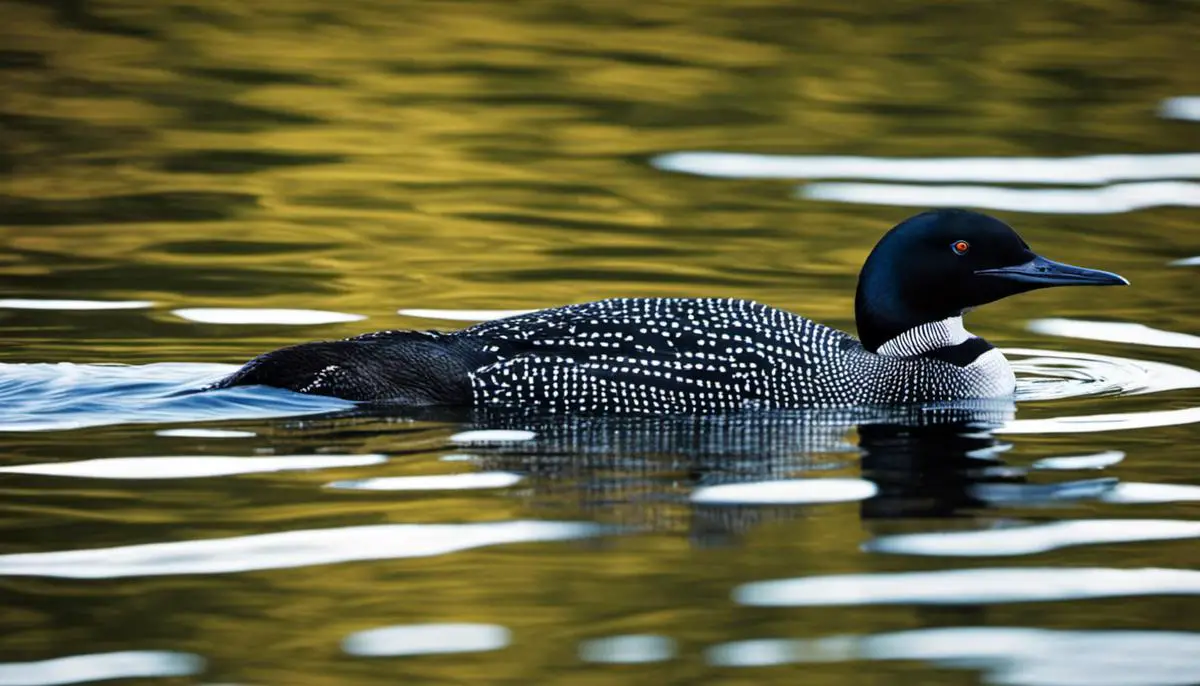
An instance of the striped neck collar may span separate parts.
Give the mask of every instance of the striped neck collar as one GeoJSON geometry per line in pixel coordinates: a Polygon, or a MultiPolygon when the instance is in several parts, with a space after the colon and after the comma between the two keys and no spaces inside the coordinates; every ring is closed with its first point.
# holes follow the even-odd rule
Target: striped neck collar
{"type": "Polygon", "coordinates": [[[965,330],[961,316],[953,316],[945,319],[916,326],[887,341],[878,348],[877,354],[890,357],[916,357],[940,349],[961,344],[972,338],[972,334],[965,330]]]}

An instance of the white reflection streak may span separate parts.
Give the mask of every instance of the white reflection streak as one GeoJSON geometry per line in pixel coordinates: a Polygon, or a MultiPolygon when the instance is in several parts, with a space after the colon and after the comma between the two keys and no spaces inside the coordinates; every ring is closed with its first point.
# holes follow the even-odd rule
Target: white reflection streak
{"type": "Polygon", "coordinates": [[[1116,430],[1123,430],[1181,425],[1200,422],[1200,406],[1175,410],[1152,411],[1079,416],[1024,420],[1012,420],[993,432],[1002,434],[1032,434],[1087,433],[1116,430]]]}
{"type": "Polygon", "coordinates": [[[1064,521],[1038,525],[976,531],[958,531],[884,536],[864,544],[863,549],[870,552],[913,555],[963,557],[1003,555],[1028,555],[1066,547],[1096,544],[1174,540],[1200,538],[1200,522],[1168,520],[1130,520],[1098,520],[1064,521]]]}
{"type": "Polygon", "coordinates": [[[398,477],[387,477],[339,481],[328,484],[329,488],[376,491],[446,491],[504,488],[515,485],[523,479],[519,474],[505,472],[477,472],[472,473],[398,477]]]}
{"type": "Polygon", "coordinates": [[[144,309],[153,306],[153,301],[105,301],[81,300],[29,299],[9,298],[11,299],[0,299],[0,308],[9,309],[85,311],[100,310],[144,309]]]}
{"type": "Polygon", "coordinates": [[[1200,502],[1200,486],[1184,484],[1166,484],[1131,482],[1123,482],[1116,485],[1101,495],[1099,499],[1104,502],[1120,504],[1139,504],[1185,502],[1200,502]]]}
{"type": "Polygon", "coordinates": [[[253,437],[257,434],[251,431],[219,429],[191,428],[181,428],[177,429],[168,429],[155,431],[155,435],[162,437],[197,438],[238,438],[253,437]]]}
{"type": "Polygon", "coordinates": [[[1125,458],[1125,453],[1121,451],[1107,451],[1089,455],[1067,456],[1060,456],[1044,458],[1035,461],[1032,465],[1033,469],[1068,471],[1075,470],[1099,470],[1120,463],[1125,458]]]}
{"type": "Polygon", "coordinates": [[[959,668],[973,668],[987,672],[989,682],[1017,686],[1135,686],[1182,686],[1200,681],[1200,634],[1168,631],[1070,631],[1009,627],[952,627],[863,635],[844,635],[810,639],[770,639],[728,642],[711,647],[704,653],[708,664],[727,667],[752,667],[799,663],[820,663],[866,660],[922,660],[959,668]]]}
{"type": "Polygon", "coordinates": [[[808,479],[788,479],[769,481],[726,484],[697,488],[689,499],[696,504],[727,504],[734,505],[757,504],[813,504],[860,501],[877,495],[878,488],[874,483],[863,479],[841,478],[812,478],[808,479]]]}
{"type": "Polygon", "coordinates": [[[1077,320],[1058,318],[1034,319],[1027,324],[1028,330],[1039,334],[1112,342],[1164,347],[1200,349],[1200,336],[1155,329],[1138,323],[1077,320]]]}
{"type": "Polygon", "coordinates": [[[413,308],[411,309],[398,309],[397,313],[404,316],[427,319],[436,319],[452,321],[464,321],[477,322],[493,320],[530,313],[538,310],[462,310],[440,309],[427,309],[413,308]]]}
{"type": "Polygon", "coordinates": [[[1033,183],[1080,185],[1104,184],[1118,181],[1200,178],[1200,154],[1187,153],[1152,155],[1101,155],[1060,158],[1012,157],[907,158],[805,155],[793,156],[711,152],[681,152],[660,155],[651,162],[659,169],[723,178],[850,179],[930,182],[1033,183]]]}
{"type": "Polygon", "coordinates": [[[94,459],[90,460],[0,467],[0,472],[23,474],[106,479],[140,479],[145,480],[211,477],[284,471],[362,466],[386,462],[386,456],[377,454],[357,455],[295,455],[272,457],[194,456],[177,456],[94,459]]]}
{"type": "Polygon", "coordinates": [[[747,583],[736,588],[732,597],[740,604],[754,606],[829,606],[887,604],[976,604],[1055,601],[1140,595],[1200,595],[1200,571],[1156,568],[1131,569],[1049,567],[1045,568],[997,568],[945,570],[926,572],[830,575],[747,583]]]}
{"type": "Polygon", "coordinates": [[[193,654],[169,651],[122,651],[118,652],[79,655],[33,662],[15,663],[0,663],[0,684],[7,686],[47,686],[124,678],[188,676],[201,672],[206,664],[203,659],[193,654]]]}
{"type": "Polygon", "coordinates": [[[225,324],[248,324],[311,325],[360,321],[366,319],[365,315],[326,311],[299,309],[245,308],[186,308],[173,310],[173,314],[187,320],[200,323],[225,324]]]}
{"type": "Polygon", "coordinates": [[[606,664],[644,664],[669,660],[675,655],[677,648],[675,641],[669,637],[649,634],[636,635],[632,634],[605,637],[583,641],[579,647],[579,658],[586,662],[606,664]]]}
{"type": "Polygon", "coordinates": [[[372,657],[481,652],[498,650],[508,646],[511,641],[511,632],[505,627],[497,625],[465,623],[431,623],[384,627],[357,632],[346,637],[342,643],[342,650],[351,655],[372,657]]]}
{"type": "Polygon", "coordinates": [[[1180,181],[1119,184],[1089,189],[1024,189],[966,185],[945,186],[863,183],[815,183],[800,188],[797,193],[805,199],[880,205],[925,207],[930,206],[961,206],[997,210],[1043,213],[1080,214],[1112,214],[1163,206],[1200,207],[1200,184],[1180,181]]]}
{"type": "Polygon", "coordinates": [[[146,544],[96,549],[0,555],[0,576],[38,576],[62,578],[110,578],[189,574],[215,574],[299,567],[368,560],[428,557],[499,544],[562,540],[598,535],[603,528],[589,523],[517,520],[513,521],[465,524],[397,524],[306,530],[228,538],[146,544]]]}
{"type": "Polygon", "coordinates": [[[536,437],[535,432],[524,430],[500,429],[484,429],[460,432],[449,436],[450,442],[458,444],[502,443],[530,441],[536,437]]]}
{"type": "Polygon", "coordinates": [[[1161,117],[1165,118],[1196,121],[1200,121],[1200,96],[1178,96],[1163,100],[1159,108],[1159,113],[1161,117]]]}

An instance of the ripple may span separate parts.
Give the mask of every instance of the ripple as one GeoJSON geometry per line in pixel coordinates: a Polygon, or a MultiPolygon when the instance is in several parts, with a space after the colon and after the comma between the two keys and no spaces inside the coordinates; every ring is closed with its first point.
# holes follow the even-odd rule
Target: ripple
{"type": "Polygon", "coordinates": [[[618,635],[582,641],[579,646],[579,658],[585,662],[607,664],[643,664],[666,661],[675,656],[677,648],[674,640],[665,636],[645,634],[641,635],[618,635]]]}
{"type": "Polygon", "coordinates": [[[1128,519],[1124,520],[1095,520],[1067,521],[980,531],[959,531],[885,536],[866,543],[862,548],[869,552],[913,555],[962,557],[1012,555],[1029,555],[1067,547],[1098,544],[1174,540],[1200,538],[1200,522],[1128,519]]]}
{"type": "Polygon", "coordinates": [[[197,393],[197,389],[234,371],[237,366],[216,364],[164,363],[145,365],[91,365],[60,363],[56,364],[0,364],[0,432],[65,430],[126,423],[176,423],[294,416],[335,411],[355,406],[350,402],[326,397],[305,395],[264,387],[241,387],[197,393]]]}
{"type": "Polygon", "coordinates": [[[1121,451],[1107,451],[1088,455],[1050,457],[1037,460],[1032,464],[1033,469],[1066,471],[1081,470],[1099,470],[1120,463],[1125,458],[1125,453],[1121,451]]]}
{"type": "Polygon", "coordinates": [[[80,655],[30,662],[0,663],[0,683],[10,686],[49,686],[94,681],[151,677],[189,676],[202,672],[205,666],[204,659],[194,654],[172,651],[123,651],[80,655]]]}
{"type": "Polygon", "coordinates": [[[851,606],[883,604],[979,604],[1058,601],[1145,595],[1200,595],[1200,570],[1148,568],[1138,569],[1040,567],[942,570],[927,572],[831,575],[746,583],[736,588],[732,596],[739,604],[753,606],[851,606]]]}
{"type": "Polygon", "coordinates": [[[484,652],[503,649],[511,643],[511,631],[500,625],[469,623],[428,623],[384,627],[357,632],[346,637],[342,642],[342,650],[351,655],[369,657],[383,657],[484,652]]]}
{"type": "Polygon", "coordinates": [[[531,313],[538,310],[463,310],[441,309],[398,309],[398,314],[411,317],[426,319],[436,319],[452,321],[468,321],[473,322],[499,319],[531,313]]]}
{"type": "Polygon", "coordinates": [[[151,301],[107,301],[85,300],[49,299],[11,299],[0,299],[0,308],[11,309],[36,310],[56,310],[79,311],[141,309],[150,308],[155,304],[151,301]]]}
{"type": "Polygon", "coordinates": [[[1159,112],[1160,116],[1164,118],[1196,121],[1200,121],[1200,96],[1180,96],[1165,99],[1160,103],[1159,112]]]}
{"type": "Polygon", "coordinates": [[[448,439],[453,443],[466,444],[501,443],[530,441],[536,436],[535,432],[526,430],[491,429],[473,430],[454,434],[448,439]]]}
{"type": "Polygon", "coordinates": [[[751,505],[762,504],[813,504],[860,501],[872,497],[878,493],[878,487],[873,482],[862,479],[848,478],[815,478],[811,479],[790,479],[743,483],[736,483],[697,488],[689,498],[693,503],[702,504],[751,505]]]}
{"type": "Polygon", "coordinates": [[[312,325],[360,321],[366,319],[365,315],[327,311],[299,309],[245,308],[188,308],[172,310],[172,313],[186,320],[201,323],[249,325],[269,324],[278,325],[312,325]]]}
{"type": "Polygon", "coordinates": [[[1200,422],[1200,406],[1175,410],[1152,411],[1074,416],[1024,420],[1012,420],[1002,427],[996,429],[994,433],[1015,434],[1043,434],[1088,433],[1104,431],[1139,429],[1182,425],[1200,422]]]}
{"type": "Polygon", "coordinates": [[[850,661],[923,661],[954,669],[975,669],[985,671],[988,683],[1021,686],[1184,686],[1200,682],[1200,634],[1187,632],[1094,630],[1076,631],[1010,627],[947,627],[864,635],[842,635],[811,639],[768,639],[730,642],[711,647],[704,653],[708,664],[725,667],[756,667],[798,663],[826,663],[850,661]]]}
{"type": "Polygon", "coordinates": [[[178,429],[168,429],[155,431],[155,435],[162,437],[201,438],[238,438],[253,437],[257,435],[255,432],[249,431],[217,429],[193,428],[180,428],[178,429]]]}
{"type": "Polygon", "coordinates": [[[1127,504],[1140,504],[1186,502],[1200,502],[1200,486],[1181,484],[1164,484],[1128,482],[1118,484],[1101,495],[1100,500],[1110,503],[1127,504]]]}
{"type": "MultiPolygon", "coordinates": [[[[1034,183],[1090,185],[1129,180],[1200,178],[1200,154],[1118,155],[1101,155],[1055,158],[1031,157],[984,157],[896,158],[810,155],[772,155],[712,152],[680,152],[661,155],[651,160],[654,166],[663,170],[726,178],[855,179],[934,182],[1034,183]]],[[[949,204],[957,206],[963,204],[960,199],[949,204]]]]}
{"type": "Polygon", "coordinates": [[[1067,189],[1057,188],[1035,189],[961,185],[939,186],[869,183],[814,183],[800,188],[797,193],[805,199],[845,202],[861,204],[918,207],[956,206],[1007,211],[1081,215],[1125,213],[1148,208],[1167,206],[1200,207],[1200,184],[1180,181],[1117,184],[1089,189],[1067,189]]]}
{"type": "Polygon", "coordinates": [[[604,530],[599,525],[578,522],[518,520],[464,524],[391,524],[293,531],[215,539],[158,543],[91,549],[0,555],[0,576],[27,576],[90,579],[192,574],[217,574],[302,567],[356,561],[429,557],[500,544],[565,540],[598,535],[604,530]]]}
{"type": "Polygon", "coordinates": [[[1018,377],[1017,399],[1023,401],[1038,401],[1110,394],[1135,395],[1185,389],[1200,388],[1200,371],[1165,363],[1076,352],[1063,352],[1018,348],[1009,348],[1004,351],[1018,377]]]}
{"type": "Polygon", "coordinates": [[[164,479],[198,478],[284,471],[350,467],[378,464],[386,461],[386,456],[377,454],[357,455],[293,455],[273,457],[181,456],[106,458],[78,461],[10,466],[0,467],[0,473],[106,479],[139,479],[143,480],[164,479]]]}
{"type": "Polygon", "coordinates": [[[1102,341],[1174,348],[1200,348],[1200,336],[1155,329],[1138,323],[1094,321],[1048,318],[1032,320],[1027,326],[1028,330],[1042,334],[1102,341]]]}
{"type": "Polygon", "coordinates": [[[523,478],[518,474],[507,472],[477,472],[473,473],[399,477],[389,477],[339,481],[328,484],[330,488],[354,490],[383,491],[428,491],[490,489],[509,487],[520,482],[523,478]]]}

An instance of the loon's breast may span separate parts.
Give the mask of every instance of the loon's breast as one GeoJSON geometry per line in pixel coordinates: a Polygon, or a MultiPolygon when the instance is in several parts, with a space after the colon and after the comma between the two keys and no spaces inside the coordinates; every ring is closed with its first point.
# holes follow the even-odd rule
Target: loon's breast
{"type": "Polygon", "coordinates": [[[800,316],[743,299],[619,298],[546,310],[480,324],[455,334],[480,345],[487,361],[469,373],[474,406],[509,407],[548,412],[619,413],[715,412],[756,408],[831,407],[1003,395],[1011,393],[1011,371],[998,351],[991,350],[965,366],[934,359],[878,355],[868,351],[853,337],[800,316]]]}

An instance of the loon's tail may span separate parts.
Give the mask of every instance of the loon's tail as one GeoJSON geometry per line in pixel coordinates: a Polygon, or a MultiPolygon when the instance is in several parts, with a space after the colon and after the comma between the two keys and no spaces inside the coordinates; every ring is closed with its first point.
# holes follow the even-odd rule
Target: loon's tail
{"type": "Polygon", "coordinates": [[[467,343],[451,334],[416,331],[385,331],[343,340],[306,343],[269,352],[252,359],[236,372],[208,387],[214,389],[245,385],[264,385],[303,393],[328,396],[357,401],[390,401],[413,406],[438,405],[468,405],[471,400],[470,372],[476,351],[463,349],[467,343]]]}

